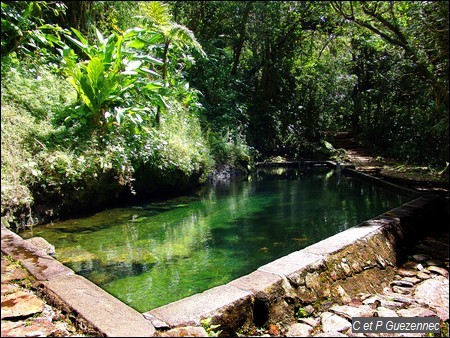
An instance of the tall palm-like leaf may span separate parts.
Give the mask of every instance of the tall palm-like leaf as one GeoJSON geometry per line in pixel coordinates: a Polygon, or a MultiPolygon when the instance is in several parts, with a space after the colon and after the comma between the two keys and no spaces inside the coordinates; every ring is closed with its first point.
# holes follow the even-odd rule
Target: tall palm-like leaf
{"type": "MultiPolygon", "coordinates": [[[[141,10],[144,25],[150,28],[155,33],[152,37],[156,46],[162,46],[162,50],[159,51],[162,62],[161,69],[163,83],[167,92],[173,83],[179,83],[180,75],[176,81],[177,73],[177,65],[179,60],[184,65],[188,60],[190,51],[194,51],[206,58],[206,54],[192,32],[187,28],[171,21],[171,17],[167,5],[153,0],[152,2],[141,4],[140,12],[141,10]]],[[[156,122],[158,126],[160,122],[161,109],[167,105],[164,100],[158,106],[156,114],[156,122]]],[[[164,99],[161,95],[160,99],[164,99]]]]}
{"type": "Polygon", "coordinates": [[[171,57],[175,58],[177,53],[193,50],[204,57],[207,57],[201,46],[190,29],[184,26],[178,24],[171,21],[171,16],[167,5],[158,1],[152,1],[141,4],[140,10],[142,14],[143,22],[146,26],[151,27],[155,32],[155,42],[163,45],[163,49],[161,57],[163,62],[162,69],[162,75],[164,80],[167,80],[169,75],[169,64],[171,57]]]}
{"type": "Polygon", "coordinates": [[[206,57],[206,54],[203,50],[201,46],[196,39],[193,33],[189,29],[184,26],[177,24],[170,25],[166,25],[160,26],[161,32],[164,38],[164,51],[162,59],[163,61],[163,79],[166,79],[168,74],[168,69],[167,64],[170,57],[170,47],[172,46],[178,50],[193,49],[204,57],[206,57]]]}

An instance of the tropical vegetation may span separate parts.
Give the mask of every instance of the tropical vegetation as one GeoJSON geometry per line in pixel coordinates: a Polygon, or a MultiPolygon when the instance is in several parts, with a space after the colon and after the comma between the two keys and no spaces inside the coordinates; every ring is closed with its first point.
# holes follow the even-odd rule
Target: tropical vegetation
{"type": "Polygon", "coordinates": [[[205,182],[216,167],[226,166],[249,171],[254,162],[277,156],[294,160],[331,157],[330,134],[349,130],[382,156],[439,170],[449,163],[448,64],[449,3],[445,1],[318,1],[151,1],[3,1],[1,5],[2,29],[1,51],[2,223],[19,226],[74,213],[87,212],[135,198],[145,198],[183,192],[205,182]]]}

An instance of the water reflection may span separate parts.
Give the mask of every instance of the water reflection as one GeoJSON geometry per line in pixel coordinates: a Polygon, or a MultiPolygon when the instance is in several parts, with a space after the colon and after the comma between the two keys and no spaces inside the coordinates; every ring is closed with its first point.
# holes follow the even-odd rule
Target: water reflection
{"type": "MultiPolygon", "coordinates": [[[[108,210],[86,218],[68,220],[34,228],[33,235],[43,237],[56,246],[56,258],[139,311],[143,312],[229,281],[251,272],[263,264],[328,237],[358,223],[403,203],[405,199],[395,194],[345,176],[339,176],[335,171],[326,169],[298,170],[283,168],[274,168],[269,170],[259,171],[249,180],[218,182],[198,195],[183,197],[159,203],[144,204],[130,208],[108,210]]],[[[29,232],[21,234],[24,238],[32,236],[29,232]]]]}

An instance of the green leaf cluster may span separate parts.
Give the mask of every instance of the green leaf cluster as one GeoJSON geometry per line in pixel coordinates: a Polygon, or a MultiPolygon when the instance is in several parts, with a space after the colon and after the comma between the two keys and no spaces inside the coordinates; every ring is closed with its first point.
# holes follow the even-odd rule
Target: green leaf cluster
{"type": "Polygon", "coordinates": [[[54,27],[45,22],[50,16],[57,17],[62,15],[65,9],[65,5],[61,2],[33,1],[5,1],[1,3],[2,34],[1,47],[1,55],[5,56],[13,52],[21,54],[29,54],[40,50],[43,45],[52,44],[53,36],[46,33],[46,29],[54,27]]]}
{"type": "Polygon", "coordinates": [[[112,33],[106,38],[95,28],[96,42],[91,44],[78,30],[72,28],[75,38],[70,35],[65,36],[86,60],[80,59],[75,50],[66,44],[59,50],[64,60],[64,73],[70,83],[78,93],[79,103],[65,119],[68,122],[75,120],[85,126],[104,131],[123,124],[130,123],[137,132],[144,121],[148,125],[152,125],[156,107],[166,109],[165,101],[161,95],[162,85],[158,80],[160,76],[158,72],[152,69],[155,65],[162,65],[161,61],[145,52],[155,35],[154,31],[138,28],[130,29],[123,33],[112,33]]]}
{"type": "Polygon", "coordinates": [[[200,125],[199,114],[204,110],[198,99],[200,93],[189,85],[181,70],[192,62],[189,52],[190,45],[201,52],[201,48],[189,30],[165,20],[160,26],[148,21],[145,26],[113,31],[104,36],[96,27],[92,34],[85,34],[73,27],[68,30],[49,25],[40,29],[41,34],[46,29],[46,54],[40,49],[37,58],[32,54],[16,57],[17,53],[11,52],[2,58],[2,98],[12,114],[2,114],[2,123],[7,133],[1,137],[6,149],[4,162],[2,153],[2,180],[5,172],[7,185],[2,190],[2,215],[10,215],[9,219],[21,224],[36,222],[34,206],[45,204],[46,210],[39,216],[45,218],[54,214],[98,207],[115,196],[155,191],[162,186],[177,186],[181,182],[197,183],[206,178],[214,163],[200,125]],[[28,122],[20,127],[18,147],[9,142],[14,123],[14,114],[28,122]],[[170,40],[169,53],[159,47],[170,40]],[[48,53],[52,53],[54,63],[48,63],[48,53]],[[147,181],[153,181],[153,190],[148,190],[147,181]],[[30,217],[17,218],[25,210],[30,217]],[[135,182],[137,174],[147,180],[135,182]]]}
{"type": "Polygon", "coordinates": [[[218,337],[223,330],[219,330],[217,329],[221,326],[218,324],[212,324],[212,317],[208,317],[208,318],[203,319],[200,321],[202,326],[204,327],[209,337],[218,337]]]}

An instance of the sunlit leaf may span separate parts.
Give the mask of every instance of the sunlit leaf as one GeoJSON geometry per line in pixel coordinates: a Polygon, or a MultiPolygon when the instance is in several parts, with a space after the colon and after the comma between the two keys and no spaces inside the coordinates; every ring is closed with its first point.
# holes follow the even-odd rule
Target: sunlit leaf
{"type": "Polygon", "coordinates": [[[137,75],[138,73],[137,71],[131,70],[128,70],[121,72],[121,74],[126,75],[137,75]]]}
{"type": "Polygon", "coordinates": [[[137,70],[147,74],[153,75],[159,77],[161,77],[161,75],[154,71],[146,68],[141,67],[143,68],[140,68],[137,70]]]}
{"type": "Polygon", "coordinates": [[[94,88],[98,87],[98,83],[104,75],[105,70],[103,62],[97,57],[93,57],[89,62],[86,68],[88,78],[89,78],[92,87],[94,88]]]}
{"type": "Polygon", "coordinates": [[[80,41],[79,41],[68,35],[66,35],[66,38],[72,42],[76,45],[83,50],[84,50],[88,49],[88,45],[86,44],[84,44],[80,41]]]}
{"type": "Polygon", "coordinates": [[[122,122],[124,117],[124,114],[126,110],[126,108],[115,107],[114,109],[115,117],[117,124],[121,125],[122,122]]]}
{"type": "Polygon", "coordinates": [[[146,30],[144,29],[139,27],[136,27],[125,30],[124,39],[128,39],[136,36],[140,33],[144,32],[146,30]]]}
{"type": "MultiPolygon", "coordinates": [[[[115,34],[111,34],[107,39],[105,43],[104,57],[104,61],[108,63],[112,61],[113,53],[116,46],[115,45],[115,41],[116,36],[115,34]]],[[[121,56],[117,56],[115,57],[119,57],[121,56]]]]}
{"type": "Polygon", "coordinates": [[[125,48],[130,48],[141,49],[146,46],[145,42],[144,42],[139,39],[135,39],[131,41],[130,41],[125,44],[125,48]]]}
{"type": "Polygon", "coordinates": [[[88,41],[78,30],[72,27],[71,29],[77,37],[81,43],[81,44],[86,45],[88,45],[89,42],[88,41]]]}
{"type": "Polygon", "coordinates": [[[137,59],[144,60],[156,65],[163,65],[163,64],[162,60],[155,58],[149,55],[135,55],[134,58],[137,59]]]}
{"type": "Polygon", "coordinates": [[[134,61],[129,61],[126,65],[126,71],[131,71],[135,70],[141,66],[142,62],[138,60],[132,60],[134,61]]]}
{"type": "Polygon", "coordinates": [[[96,28],[95,27],[95,31],[99,44],[104,45],[104,38],[100,31],[96,28]]]}
{"type": "Polygon", "coordinates": [[[146,89],[150,91],[157,90],[161,88],[162,88],[162,84],[154,82],[152,82],[148,84],[145,86],[145,90],[146,89]]]}

